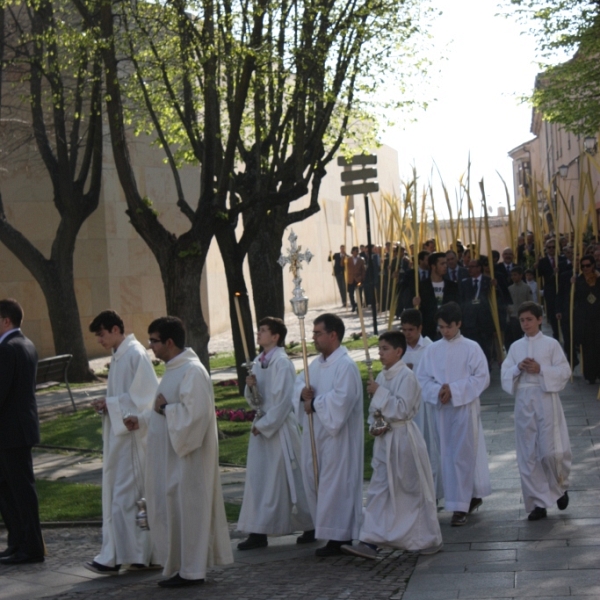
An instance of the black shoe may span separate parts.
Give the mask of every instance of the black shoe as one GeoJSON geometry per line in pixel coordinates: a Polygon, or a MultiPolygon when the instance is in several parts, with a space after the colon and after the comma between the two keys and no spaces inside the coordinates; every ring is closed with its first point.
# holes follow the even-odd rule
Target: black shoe
{"type": "Polygon", "coordinates": [[[0,558],[8,557],[11,556],[17,552],[17,550],[15,548],[7,547],[4,551],[0,552],[0,558]]]}
{"type": "Polygon", "coordinates": [[[451,526],[462,526],[466,524],[467,522],[467,513],[465,512],[459,511],[455,511],[453,514],[451,521],[451,526]]]}
{"type": "Polygon", "coordinates": [[[302,544],[313,543],[316,541],[315,534],[315,529],[303,532],[303,534],[296,538],[296,543],[298,544],[302,544]]]}
{"type": "Polygon", "coordinates": [[[116,575],[119,573],[121,565],[117,565],[113,567],[103,565],[95,561],[83,563],[84,568],[97,574],[106,575],[116,575]]]}
{"type": "Polygon", "coordinates": [[[43,555],[39,556],[32,556],[21,554],[17,553],[7,556],[0,558],[0,564],[5,565],[17,565],[24,564],[41,563],[45,560],[43,555]]]}
{"type": "Polygon", "coordinates": [[[257,534],[251,533],[245,541],[241,542],[237,545],[238,550],[242,551],[267,547],[268,545],[267,534],[257,534]]]}
{"type": "Polygon", "coordinates": [[[168,579],[159,581],[158,586],[165,588],[169,588],[184,587],[202,584],[204,583],[204,579],[195,579],[191,580],[182,578],[177,572],[177,574],[168,579]]]}
{"type": "Polygon", "coordinates": [[[536,521],[547,517],[547,512],[545,508],[537,507],[535,507],[532,512],[528,515],[528,520],[531,521],[536,521]]]}
{"type": "Polygon", "coordinates": [[[326,557],[339,556],[343,554],[341,547],[343,545],[352,546],[352,540],[344,541],[339,541],[331,540],[327,542],[326,546],[319,548],[314,552],[317,557],[326,557]]]}
{"type": "Polygon", "coordinates": [[[482,505],[482,499],[480,498],[472,498],[470,504],[468,512],[471,513],[482,505]]]}
{"type": "Polygon", "coordinates": [[[568,507],[569,501],[569,497],[567,492],[565,492],[557,501],[557,505],[558,509],[562,511],[566,509],[568,507]]]}

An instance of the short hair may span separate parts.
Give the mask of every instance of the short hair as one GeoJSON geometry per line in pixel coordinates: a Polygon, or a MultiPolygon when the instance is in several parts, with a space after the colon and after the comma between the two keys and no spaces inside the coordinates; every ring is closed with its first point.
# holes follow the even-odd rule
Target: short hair
{"type": "Polygon", "coordinates": [[[258,322],[259,327],[265,325],[263,326],[267,326],[270,331],[272,335],[278,334],[279,338],[277,344],[279,346],[284,346],[287,333],[287,328],[285,324],[282,319],[274,317],[267,316],[262,319],[258,322]]]}
{"type": "Polygon", "coordinates": [[[536,303],[532,301],[526,301],[521,304],[518,308],[518,315],[519,317],[522,313],[529,312],[537,318],[541,318],[543,315],[543,311],[541,306],[536,303]]]}
{"type": "Polygon", "coordinates": [[[182,321],[178,317],[170,316],[166,316],[153,320],[148,328],[148,334],[157,333],[162,343],[165,343],[168,339],[172,340],[176,347],[182,350],[185,346],[186,332],[182,321]]]}
{"type": "Polygon", "coordinates": [[[18,302],[15,299],[9,298],[7,299],[0,300],[0,318],[8,318],[15,327],[20,327],[22,322],[24,313],[22,308],[18,302]]]}
{"type": "Polygon", "coordinates": [[[428,263],[430,267],[432,267],[436,265],[438,261],[442,258],[446,258],[446,253],[444,252],[434,252],[429,255],[428,259],[428,263]]]}
{"type": "Polygon", "coordinates": [[[359,247],[357,246],[352,246],[351,251],[352,252],[354,252],[356,249],[357,253],[359,251],[359,247]]]}
{"type": "Polygon", "coordinates": [[[447,257],[450,254],[452,254],[457,257],[458,256],[456,252],[454,250],[450,249],[446,251],[445,254],[447,257]]]}
{"type": "Polygon", "coordinates": [[[419,263],[430,255],[430,252],[426,250],[423,250],[419,252],[417,256],[418,260],[419,263]]]}
{"type": "Polygon", "coordinates": [[[515,273],[523,275],[524,272],[522,267],[518,266],[516,266],[511,269],[511,274],[514,273],[515,273]]]}
{"type": "Polygon", "coordinates": [[[448,324],[450,324],[454,322],[458,324],[458,323],[462,322],[462,312],[460,307],[458,303],[454,302],[449,302],[442,305],[437,311],[435,317],[436,321],[441,320],[448,324]]]}
{"type": "Polygon", "coordinates": [[[584,254],[580,259],[580,264],[585,260],[587,260],[591,262],[595,267],[596,263],[596,260],[593,254],[584,254]]]}
{"type": "Polygon", "coordinates": [[[122,319],[114,310],[104,310],[95,317],[89,325],[89,331],[93,333],[98,333],[102,328],[108,332],[112,331],[113,327],[117,326],[122,334],[124,333],[124,324],[122,319]]]}
{"type": "Polygon", "coordinates": [[[526,274],[530,274],[535,275],[535,271],[532,269],[527,269],[523,272],[526,274]]]}
{"type": "Polygon", "coordinates": [[[339,341],[341,343],[343,339],[345,332],[345,326],[343,320],[338,316],[334,314],[330,313],[325,313],[318,316],[313,322],[314,325],[323,324],[325,331],[329,333],[334,332],[336,333],[339,341]]]}
{"type": "Polygon", "coordinates": [[[379,341],[383,341],[387,342],[394,348],[402,348],[404,354],[405,350],[406,352],[407,344],[406,339],[404,335],[401,331],[394,330],[390,330],[383,333],[378,337],[379,341]]]}
{"type": "Polygon", "coordinates": [[[496,250],[492,250],[491,254],[492,254],[493,261],[496,262],[498,261],[500,257],[500,253],[496,250]]]}
{"type": "Polygon", "coordinates": [[[401,325],[407,324],[408,325],[413,325],[416,327],[421,327],[423,321],[421,312],[417,309],[404,309],[400,316],[401,325]]]}

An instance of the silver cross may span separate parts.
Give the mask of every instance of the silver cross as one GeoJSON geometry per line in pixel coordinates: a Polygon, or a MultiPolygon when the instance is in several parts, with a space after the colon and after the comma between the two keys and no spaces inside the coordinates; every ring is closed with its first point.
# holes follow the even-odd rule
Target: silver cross
{"type": "Polygon", "coordinates": [[[278,262],[282,268],[289,263],[290,267],[290,271],[296,280],[298,271],[302,268],[301,263],[305,261],[309,263],[314,255],[308,249],[308,247],[304,253],[301,252],[302,247],[297,245],[297,236],[292,230],[288,239],[291,243],[287,256],[281,255],[278,262]]]}

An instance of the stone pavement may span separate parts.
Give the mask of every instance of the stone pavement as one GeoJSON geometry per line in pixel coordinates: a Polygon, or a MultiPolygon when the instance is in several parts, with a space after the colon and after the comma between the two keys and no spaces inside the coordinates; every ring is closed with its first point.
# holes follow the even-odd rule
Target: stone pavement
{"type": "MultiPolygon", "coordinates": [[[[232,566],[210,570],[205,586],[169,591],[155,586],[161,574],[122,574],[117,577],[99,577],[83,569],[82,562],[93,558],[100,545],[101,533],[99,528],[46,529],[44,533],[49,553],[46,563],[19,567],[2,567],[0,571],[0,600],[27,600],[44,597],[62,600],[152,598],[265,600],[270,599],[328,600],[354,598],[421,600],[444,600],[470,598],[481,600],[523,598],[588,600],[600,598],[600,402],[595,398],[599,388],[587,384],[578,375],[561,395],[571,438],[573,457],[569,508],[563,512],[549,508],[548,519],[532,523],[527,520],[522,501],[514,447],[513,399],[500,390],[498,368],[494,367],[492,384],[482,397],[482,417],[490,463],[493,493],[463,528],[451,528],[449,513],[439,512],[445,551],[430,557],[420,557],[410,553],[384,552],[380,560],[372,562],[357,558],[318,559],[313,555],[314,547],[296,546],[293,535],[269,539],[269,548],[241,553],[234,548],[241,534],[231,530],[235,561],[232,566]]],[[[229,469],[223,475],[223,489],[229,499],[239,498],[243,490],[244,470],[229,469]]],[[[50,466],[48,457],[37,464],[50,470],[61,465],[50,466]]],[[[0,530],[0,547],[4,547],[5,533],[0,530]]]]}

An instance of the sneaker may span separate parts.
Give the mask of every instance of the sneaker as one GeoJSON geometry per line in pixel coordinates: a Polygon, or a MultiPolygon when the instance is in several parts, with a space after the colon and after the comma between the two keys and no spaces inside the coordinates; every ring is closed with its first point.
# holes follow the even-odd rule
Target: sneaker
{"type": "Polygon", "coordinates": [[[536,507],[535,507],[532,512],[528,515],[528,520],[531,521],[536,521],[547,517],[547,512],[546,508],[536,507]]]}
{"type": "Polygon", "coordinates": [[[312,530],[304,531],[303,534],[296,538],[296,542],[297,544],[301,544],[314,543],[316,540],[315,534],[315,530],[314,529],[312,530]]]}
{"type": "Polygon", "coordinates": [[[443,546],[443,542],[438,545],[427,548],[420,550],[420,554],[425,556],[428,555],[432,555],[437,553],[442,550],[443,546]]]}
{"type": "Polygon", "coordinates": [[[204,579],[193,579],[193,580],[182,578],[177,572],[177,574],[168,579],[159,581],[158,586],[165,588],[169,588],[184,587],[202,584],[204,583],[204,579]]]}
{"type": "Polygon", "coordinates": [[[325,557],[338,556],[342,554],[341,546],[344,545],[352,546],[352,540],[345,541],[341,541],[329,540],[325,546],[317,549],[314,554],[318,557],[325,557]]]}
{"type": "Polygon", "coordinates": [[[565,492],[557,501],[557,505],[558,509],[562,511],[566,509],[568,507],[569,501],[569,497],[567,492],[565,492]]]}
{"type": "Polygon", "coordinates": [[[467,522],[467,512],[455,511],[453,514],[451,521],[451,526],[462,526],[466,524],[467,522]]]}
{"type": "Polygon", "coordinates": [[[345,554],[373,560],[377,559],[378,553],[376,549],[362,542],[360,542],[355,546],[344,544],[341,547],[341,552],[345,554]]]}
{"type": "Polygon", "coordinates": [[[261,548],[267,547],[268,545],[267,534],[257,534],[251,533],[245,541],[238,543],[237,549],[242,551],[261,548]]]}
{"type": "Polygon", "coordinates": [[[482,499],[480,498],[472,498],[470,504],[468,512],[471,513],[479,508],[482,504],[482,499]]]}
{"type": "Polygon", "coordinates": [[[117,565],[113,567],[106,566],[94,561],[90,562],[86,562],[83,566],[88,570],[97,574],[106,575],[116,575],[120,572],[121,565],[117,565]]]}
{"type": "Polygon", "coordinates": [[[127,566],[126,569],[129,572],[137,572],[157,570],[162,570],[163,566],[156,564],[150,564],[146,565],[141,563],[135,563],[127,566]]]}

